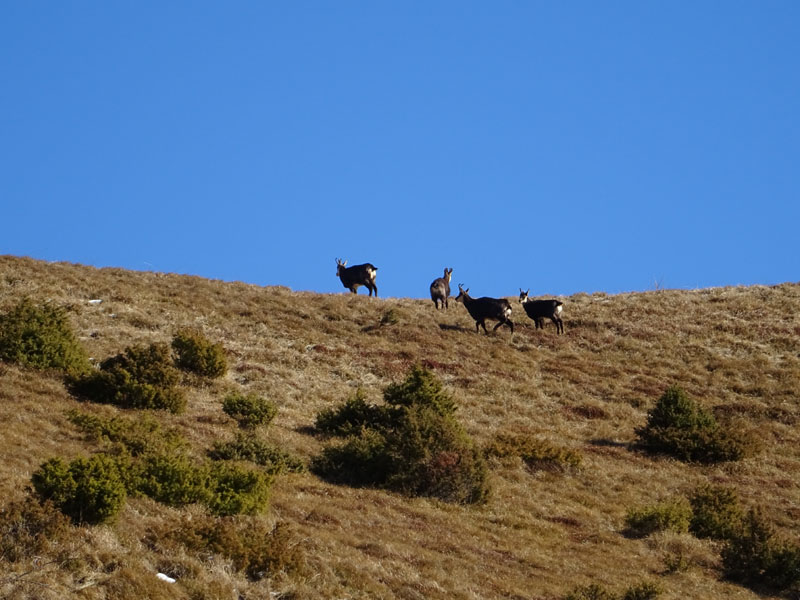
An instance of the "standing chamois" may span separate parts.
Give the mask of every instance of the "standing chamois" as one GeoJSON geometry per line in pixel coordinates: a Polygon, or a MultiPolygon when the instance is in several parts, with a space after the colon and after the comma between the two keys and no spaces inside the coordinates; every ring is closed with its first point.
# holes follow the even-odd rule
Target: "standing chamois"
{"type": "Polygon", "coordinates": [[[347,267],[346,266],[347,261],[342,261],[337,258],[337,275],[340,279],[344,287],[350,290],[352,294],[357,294],[357,288],[362,285],[368,288],[370,298],[374,293],[376,298],[379,294],[375,283],[377,268],[369,263],[347,267]]]}
{"type": "Polygon", "coordinates": [[[436,279],[430,284],[430,295],[435,304],[437,311],[440,307],[440,303],[443,308],[448,309],[448,300],[450,293],[450,282],[453,269],[451,268],[444,268],[444,276],[436,279]]]}
{"type": "Polygon", "coordinates": [[[535,323],[536,329],[544,328],[544,319],[549,318],[556,326],[557,334],[563,333],[563,322],[560,315],[563,309],[563,303],[556,300],[533,300],[528,298],[528,291],[524,291],[520,288],[519,302],[521,302],[526,313],[535,323]]]}
{"type": "Polygon", "coordinates": [[[499,321],[493,329],[493,333],[502,324],[508,325],[513,335],[514,328],[513,322],[510,320],[511,310],[511,304],[505,299],[498,299],[487,297],[483,297],[475,299],[468,295],[469,289],[464,290],[462,284],[458,284],[459,294],[454,300],[463,303],[469,314],[476,321],[476,332],[479,332],[479,327],[482,326],[486,334],[488,334],[485,323],[486,318],[499,321]]]}

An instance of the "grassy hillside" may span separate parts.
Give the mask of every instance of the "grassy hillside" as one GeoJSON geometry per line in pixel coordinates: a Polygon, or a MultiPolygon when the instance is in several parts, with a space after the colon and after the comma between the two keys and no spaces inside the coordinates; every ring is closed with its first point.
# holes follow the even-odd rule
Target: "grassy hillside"
{"type": "MultiPolygon", "coordinates": [[[[561,598],[576,586],[597,583],[616,593],[645,580],[659,583],[662,598],[772,598],[721,578],[718,543],[668,531],[637,539],[624,534],[627,510],[668,500],[706,482],[732,487],[746,506],[759,505],[780,534],[797,541],[800,528],[800,284],[619,294],[580,294],[564,299],[565,334],[557,337],[551,323],[537,332],[514,299],[515,333],[478,334],[461,304],[437,313],[430,300],[370,298],[345,294],[327,295],[175,275],[104,269],[6,256],[0,258],[0,313],[26,298],[66,307],[72,326],[91,357],[99,361],[138,343],[169,342],[179,328],[192,326],[226,347],[229,369],[221,380],[187,382],[188,409],[181,415],[153,412],[162,423],[179,429],[200,456],[218,440],[232,438],[237,424],[221,410],[221,399],[230,391],[252,392],[273,400],[280,410],[266,434],[270,441],[308,462],[326,443],[312,429],[317,412],[343,402],[361,386],[370,401],[378,402],[386,385],[403,379],[413,364],[424,364],[440,378],[458,403],[458,418],[477,443],[486,445],[499,434],[524,433],[581,455],[580,469],[531,469],[520,461],[491,459],[491,495],[486,505],[466,506],[326,483],[311,473],[282,474],[275,480],[269,510],[260,516],[212,520],[199,505],[176,510],[145,498],[129,498],[118,520],[110,525],[70,527],[45,553],[14,560],[0,555],[0,597],[7,598],[343,598],[561,598]],[[723,421],[757,434],[762,450],[744,461],[706,466],[646,455],[631,446],[657,398],[671,385],[679,385],[723,421]],[[184,542],[176,531],[210,522],[212,527],[243,527],[259,532],[280,524],[282,552],[291,559],[259,578],[238,569],[228,556],[184,542]],[[159,571],[178,578],[173,585],[155,579],[159,571]]],[[[66,419],[69,409],[107,416],[138,413],[79,401],[69,395],[59,375],[0,362],[0,497],[6,505],[26,497],[31,475],[47,458],[89,456],[99,447],[66,419]]],[[[437,273],[421,280],[421,291],[437,273]]]]}

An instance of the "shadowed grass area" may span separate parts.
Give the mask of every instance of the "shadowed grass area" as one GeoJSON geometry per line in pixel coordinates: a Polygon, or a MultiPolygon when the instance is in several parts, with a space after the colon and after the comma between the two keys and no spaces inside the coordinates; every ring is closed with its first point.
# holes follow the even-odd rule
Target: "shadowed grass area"
{"type": "Polygon", "coordinates": [[[0,597],[21,598],[189,598],[243,596],[386,598],[559,598],[593,584],[619,594],[650,581],[662,591],[658,598],[778,598],[725,579],[718,541],[666,530],[641,539],[625,535],[625,516],[632,507],[649,507],[708,485],[730,488],[744,507],[758,506],[778,539],[798,540],[800,511],[800,284],[618,294],[579,294],[563,299],[565,335],[557,336],[551,324],[537,331],[513,300],[515,335],[475,335],[473,322],[461,305],[437,312],[428,298],[371,299],[347,294],[319,294],[167,274],[106,269],[4,256],[0,258],[0,313],[8,313],[25,298],[60,308],[81,346],[96,364],[130,349],[170,343],[176,331],[191,331],[224,348],[227,370],[218,378],[182,377],[177,383],[187,404],[181,415],[162,410],[144,414],[112,405],[81,402],[69,394],[58,371],[41,371],[13,362],[0,362],[0,453],[0,496],[5,504],[24,501],[33,471],[54,455],[68,462],[97,451],[99,443],[72,424],[67,413],[77,410],[109,420],[119,416],[158,420],[164,431],[178,431],[190,456],[204,457],[222,442],[238,439],[239,427],[222,409],[224,398],[232,393],[270,399],[278,411],[260,442],[308,465],[326,443],[313,432],[316,416],[360,393],[368,404],[378,403],[388,385],[401,383],[416,363],[435,373],[454,403],[458,420],[479,448],[501,448],[489,459],[489,494],[486,504],[462,506],[375,489],[329,483],[304,469],[275,476],[267,514],[216,517],[198,504],[171,508],[147,498],[130,498],[111,525],[96,527],[59,526],[59,537],[28,552],[36,533],[10,538],[11,551],[0,556],[0,597]],[[723,427],[756,432],[761,451],[734,463],[689,463],[637,450],[637,430],[646,426],[650,410],[670,386],[679,386],[723,427]],[[263,547],[248,532],[278,532],[275,553],[259,563],[263,547]],[[154,578],[159,569],[178,580],[171,585],[154,578]]]}

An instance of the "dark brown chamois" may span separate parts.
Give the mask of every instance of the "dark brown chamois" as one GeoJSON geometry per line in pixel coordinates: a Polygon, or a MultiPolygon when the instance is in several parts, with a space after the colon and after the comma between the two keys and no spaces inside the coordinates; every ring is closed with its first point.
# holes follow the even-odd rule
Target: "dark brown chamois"
{"type": "Polygon", "coordinates": [[[459,295],[453,300],[463,303],[469,314],[476,321],[476,332],[479,332],[479,327],[483,327],[485,333],[488,334],[485,323],[486,318],[499,321],[493,329],[493,333],[502,324],[508,325],[513,335],[514,323],[510,320],[511,310],[511,304],[505,299],[499,299],[487,297],[473,298],[468,295],[469,289],[464,290],[462,284],[459,284],[459,295]]]}
{"type": "Polygon", "coordinates": [[[563,308],[563,303],[556,300],[533,300],[528,298],[528,291],[524,291],[520,288],[519,302],[521,302],[526,313],[535,323],[536,329],[544,328],[544,319],[549,318],[556,326],[557,334],[561,334],[564,330],[561,315],[563,308]]]}
{"type": "Polygon", "coordinates": [[[440,303],[443,308],[448,309],[448,299],[450,295],[450,282],[453,269],[451,268],[445,268],[443,277],[438,278],[433,281],[430,286],[430,295],[435,304],[437,311],[440,307],[440,303]]]}
{"type": "Polygon", "coordinates": [[[357,288],[362,285],[368,288],[370,298],[374,294],[378,297],[378,291],[375,283],[377,268],[369,263],[347,267],[346,266],[347,261],[342,261],[337,258],[337,275],[340,279],[344,287],[350,290],[352,294],[357,294],[357,288]]]}

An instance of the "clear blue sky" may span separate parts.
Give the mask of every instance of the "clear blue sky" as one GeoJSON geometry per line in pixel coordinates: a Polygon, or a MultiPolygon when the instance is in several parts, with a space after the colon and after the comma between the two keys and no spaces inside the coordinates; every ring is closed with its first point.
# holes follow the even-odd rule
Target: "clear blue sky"
{"type": "Polygon", "coordinates": [[[779,283],[800,280],[800,2],[794,1],[461,1],[229,2],[8,0],[0,4],[0,197],[3,219],[0,253],[95,265],[181,273],[322,292],[345,292],[335,275],[335,257],[377,265],[380,296],[427,297],[429,284],[448,265],[474,295],[511,296],[524,286],[536,295],[779,283]]]}

